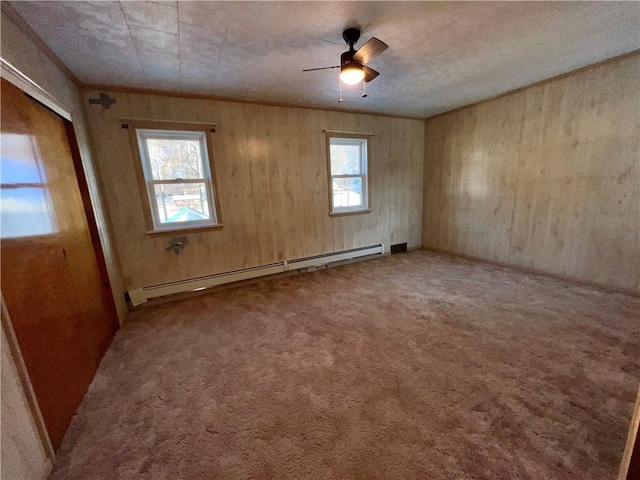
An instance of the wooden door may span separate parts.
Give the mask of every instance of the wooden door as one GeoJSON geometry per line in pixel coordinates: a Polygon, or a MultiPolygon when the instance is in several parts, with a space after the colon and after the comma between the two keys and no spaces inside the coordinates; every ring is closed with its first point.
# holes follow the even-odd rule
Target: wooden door
{"type": "Polygon", "coordinates": [[[75,413],[118,326],[109,286],[101,277],[100,262],[102,255],[96,255],[89,228],[94,221],[92,213],[85,210],[81,188],[86,186],[84,180],[79,184],[76,172],[82,165],[72,156],[65,121],[29,97],[16,87],[3,79],[0,91],[1,112],[0,233],[1,288],[45,424],[55,449],[59,446],[72,417],[75,413]]]}

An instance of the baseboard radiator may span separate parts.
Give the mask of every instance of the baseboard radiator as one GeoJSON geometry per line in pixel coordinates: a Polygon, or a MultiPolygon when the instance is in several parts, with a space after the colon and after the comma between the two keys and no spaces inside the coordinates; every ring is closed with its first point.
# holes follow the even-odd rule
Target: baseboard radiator
{"type": "Polygon", "coordinates": [[[134,306],[140,305],[150,299],[180,293],[198,291],[219,285],[281,273],[293,270],[298,270],[326,265],[337,262],[344,261],[366,256],[384,254],[384,244],[378,244],[370,246],[352,249],[326,254],[289,260],[270,264],[200,277],[179,281],[133,289],[128,291],[129,299],[134,306]]]}

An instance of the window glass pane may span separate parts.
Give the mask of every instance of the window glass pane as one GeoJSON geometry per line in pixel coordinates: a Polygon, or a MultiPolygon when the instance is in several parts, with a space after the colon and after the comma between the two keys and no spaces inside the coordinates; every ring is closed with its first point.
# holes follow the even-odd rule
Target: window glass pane
{"type": "Polygon", "coordinates": [[[333,178],[333,204],[334,208],[360,206],[364,205],[362,187],[362,177],[358,177],[354,178],[333,178]]]}
{"type": "Polygon", "coordinates": [[[166,184],[154,185],[159,221],[161,224],[180,222],[198,222],[210,220],[206,188],[204,183],[190,183],[182,184],[166,184]]]}
{"type": "Polygon", "coordinates": [[[202,154],[201,141],[198,139],[181,139],[147,138],[146,143],[153,180],[194,179],[204,178],[202,167],[202,154]]]}
{"type": "Polygon", "coordinates": [[[331,172],[332,175],[357,175],[361,174],[361,143],[356,144],[330,144],[331,172]]]}

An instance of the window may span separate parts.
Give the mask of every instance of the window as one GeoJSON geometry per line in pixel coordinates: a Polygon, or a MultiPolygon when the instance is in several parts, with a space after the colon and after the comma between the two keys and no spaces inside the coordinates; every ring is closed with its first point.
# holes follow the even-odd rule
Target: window
{"type": "Polygon", "coordinates": [[[215,188],[207,145],[208,129],[190,128],[189,130],[170,130],[150,128],[136,128],[135,132],[149,208],[150,224],[153,232],[167,230],[171,231],[183,228],[199,228],[219,225],[215,188]]]}
{"type": "Polygon", "coordinates": [[[338,214],[359,212],[364,213],[369,212],[368,157],[368,145],[369,141],[365,136],[359,135],[333,134],[328,133],[329,168],[330,176],[330,214],[338,214]]]}

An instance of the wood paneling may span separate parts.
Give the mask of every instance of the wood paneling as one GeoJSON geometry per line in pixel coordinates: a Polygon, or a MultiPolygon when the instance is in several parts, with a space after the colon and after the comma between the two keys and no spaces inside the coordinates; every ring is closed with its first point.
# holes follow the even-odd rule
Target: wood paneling
{"type": "MultiPolygon", "coordinates": [[[[105,195],[128,288],[133,288],[270,263],[284,259],[297,258],[383,242],[388,250],[390,243],[407,242],[409,246],[419,245],[421,240],[422,179],[424,132],[424,121],[327,111],[117,92],[107,92],[118,101],[108,111],[96,106],[86,106],[89,127],[105,188],[105,195]],[[216,231],[187,233],[190,243],[179,256],[165,251],[167,237],[147,236],[140,194],[134,173],[134,160],[126,129],[121,128],[122,118],[172,121],[215,123],[218,129],[212,137],[220,206],[224,214],[224,227],[216,231]],[[328,210],[326,143],[324,129],[371,133],[371,214],[330,218],[328,210]]],[[[95,97],[98,91],[85,91],[85,98],[95,97]]]]}
{"type": "Polygon", "coordinates": [[[624,290],[640,292],[640,82],[640,54],[604,64],[569,76],[484,103],[427,120],[425,135],[423,238],[424,246],[548,272],[624,290]]]}
{"type": "Polygon", "coordinates": [[[415,116],[401,115],[386,113],[378,113],[364,112],[360,110],[343,108],[331,108],[306,106],[294,103],[284,102],[275,102],[252,100],[214,95],[189,92],[185,93],[176,91],[161,90],[145,88],[128,87],[106,84],[85,84],[81,86],[86,90],[107,91],[125,93],[134,93],[179,98],[196,99],[213,100],[221,102],[246,103],[253,105],[273,106],[280,107],[297,108],[315,111],[325,111],[343,113],[350,113],[366,115],[372,115],[378,117],[396,118],[418,120],[424,120],[423,116],[415,116]]]}

